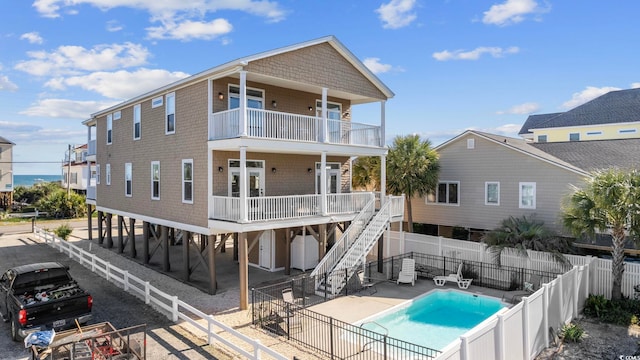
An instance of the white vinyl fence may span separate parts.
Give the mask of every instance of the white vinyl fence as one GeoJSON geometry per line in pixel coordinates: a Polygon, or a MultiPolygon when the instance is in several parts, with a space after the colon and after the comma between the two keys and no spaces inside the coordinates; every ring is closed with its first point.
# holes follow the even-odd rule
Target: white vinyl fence
{"type": "MultiPolygon", "coordinates": [[[[502,310],[462,336],[446,348],[437,359],[497,359],[501,360],[520,359],[527,360],[535,358],[543,349],[549,346],[550,332],[558,334],[563,325],[570,323],[584,308],[584,303],[589,294],[602,295],[610,299],[612,281],[611,260],[588,256],[566,255],[573,267],[549,283],[543,284],[539,290],[527,297],[520,303],[508,309],[502,310]]],[[[492,262],[492,254],[486,250],[486,245],[481,243],[450,239],[441,237],[401,232],[387,232],[389,248],[394,249],[390,255],[396,255],[412,252],[456,258],[462,260],[492,262]]],[[[528,251],[528,259],[507,248],[500,257],[503,265],[541,271],[562,272],[562,268],[549,253],[528,251]]],[[[640,264],[626,262],[622,285],[623,294],[630,297],[634,295],[633,285],[640,284],[640,264]]]]}
{"type": "Polygon", "coordinates": [[[269,359],[284,360],[289,359],[255,340],[214,319],[213,315],[208,315],[178,299],[178,297],[167,294],[153,286],[148,282],[114,266],[98,257],[67,241],[61,239],[39,227],[35,227],[34,232],[36,238],[42,239],[49,245],[68,255],[70,259],[74,260],[128,292],[141,299],[148,305],[167,316],[172,321],[176,322],[180,319],[189,323],[207,336],[208,344],[213,344],[215,339],[240,354],[243,358],[252,359],[269,359]],[[220,333],[227,333],[235,341],[231,341],[220,335],[220,333]],[[206,325],[201,324],[198,320],[204,320],[206,325]]]}

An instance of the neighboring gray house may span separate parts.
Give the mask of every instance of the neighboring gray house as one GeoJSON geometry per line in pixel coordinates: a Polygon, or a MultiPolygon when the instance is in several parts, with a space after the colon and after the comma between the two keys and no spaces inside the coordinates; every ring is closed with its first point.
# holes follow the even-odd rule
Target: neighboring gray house
{"type": "Polygon", "coordinates": [[[5,210],[10,208],[12,203],[13,187],[13,147],[15,144],[5,138],[0,136],[0,209],[5,210]]]}
{"type": "Polygon", "coordinates": [[[533,143],[520,139],[469,130],[435,148],[439,154],[441,167],[438,190],[430,196],[413,202],[413,222],[432,225],[433,232],[443,236],[451,236],[454,226],[469,230],[471,239],[478,239],[482,232],[497,227],[502,220],[510,216],[534,215],[552,229],[560,233],[565,232],[559,220],[562,201],[571,190],[571,185],[581,186],[586,178],[594,171],[610,168],[628,169],[640,167],[640,162],[635,154],[640,154],[640,139],[629,139],[575,142],[533,143]]]}

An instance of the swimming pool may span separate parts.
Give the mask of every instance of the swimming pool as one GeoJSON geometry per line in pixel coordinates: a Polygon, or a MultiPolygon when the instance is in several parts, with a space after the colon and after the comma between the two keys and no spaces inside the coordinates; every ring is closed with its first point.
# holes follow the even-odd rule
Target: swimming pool
{"type": "Polygon", "coordinates": [[[390,309],[381,314],[366,319],[361,322],[363,328],[378,332],[384,331],[379,326],[387,328],[388,336],[437,350],[441,350],[456,339],[501,309],[506,306],[498,299],[454,290],[433,290],[410,302],[390,309]]]}

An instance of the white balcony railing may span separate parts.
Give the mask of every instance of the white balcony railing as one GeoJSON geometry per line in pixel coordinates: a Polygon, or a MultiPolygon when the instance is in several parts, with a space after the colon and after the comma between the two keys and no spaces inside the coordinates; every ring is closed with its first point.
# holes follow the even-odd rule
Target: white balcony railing
{"type": "MultiPolygon", "coordinates": [[[[292,219],[323,215],[321,209],[321,195],[310,195],[269,196],[259,197],[252,197],[247,199],[247,222],[253,222],[292,219]]],[[[333,215],[358,213],[366,206],[367,200],[371,197],[371,193],[348,193],[344,194],[331,194],[327,196],[327,215],[333,215]]],[[[242,222],[242,215],[240,211],[240,199],[237,197],[211,196],[209,206],[209,218],[219,220],[242,222]]]]}
{"type": "MultiPolygon", "coordinates": [[[[327,120],[326,136],[322,119],[317,117],[258,109],[247,109],[247,115],[246,136],[251,137],[306,142],[322,142],[326,138],[327,143],[353,145],[381,146],[380,127],[347,121],[335,120],[327,120]]],[[[240,109],[233,109],[211,114],[209,118],[209,140],[216,140],[234,138],[242,136],[242,126],[240,122],[240,109]]]]}

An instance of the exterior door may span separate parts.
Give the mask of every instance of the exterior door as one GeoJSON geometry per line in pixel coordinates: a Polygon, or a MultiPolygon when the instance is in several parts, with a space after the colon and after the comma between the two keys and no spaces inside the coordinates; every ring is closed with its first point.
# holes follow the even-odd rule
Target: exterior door
{"type": "MultiPolygon", "coordinates": [[[[246,93],[247,99],[247,103],[246,105],[248,109],[247,127],[248,135],[256,137],[264,137],[264,115],[262,111],[250,111],[253,109],[257,109],[261,110],[264,109],[264,91],[259,89],[247,88],[246,93]]],[[[229,109],[234,109],[239,107],[239,86],[229,86],[229,109]]]]}
{"type": "Polygon", "coordinates": [[[271,270],[273,263],[273,251],[275,248],[273,245],[274,236],[274,232],[271,230],[263,232],[259,240],[259,266],[263,268],[271,270]]]}
{"type": "MultiPolygon", "coordinates": [[[[251,161],[247,160],[247,193],[249,197],[253,197],[264,196],[265,185],[264,182],[265,177],[264,172],[264,161],[251,161]]],[[[240,172],[239,167],[239,161],[235,160],[229,160],[229,183],[228,187],[229,191],[229,196],[234,197],[239,197],[240,172]]]]}
{"type": "MultiPolygon", "coordinates": [[[[334,143],[340,143],[344,142],[342,137],[341,130],[342,124],[341,120],[342,114],[342,105],[339,103],[335,103],[327,102],[327,125],[328,129],[327,133],[329,142],[334,143]]],[[[317,116],[321,117],[321,113],[322,105],[321,101],[317,101],[316,105],[317,109],[317,116]]]]}
{"type": "MultiPolygon", "coordinates": [[[[327,182],[326,184],[327,194],[333,194],[340,193],[341,174],[340,173],[340,163],[327,163],[327,182]]],[[[316,193],[319,194],[321,193],[321,187],[320,189],[321,181],[321,175],[320,166],[318,163],[316,166],[316,193]]]]}

